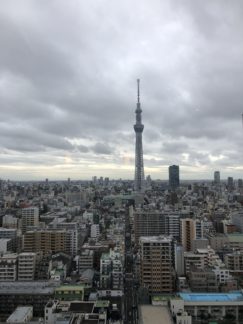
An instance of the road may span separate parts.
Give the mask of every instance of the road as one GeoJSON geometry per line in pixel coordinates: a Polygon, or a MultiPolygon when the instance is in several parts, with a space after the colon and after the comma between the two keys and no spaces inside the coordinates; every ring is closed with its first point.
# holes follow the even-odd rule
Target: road
{"type": "Polygon", "coordinates": [[[133,253],[131,241],[131,230],[129,218],[129,214],[128,209],[125,216],[125,262],[124,285],[124,307],[125,313],[124,324],[138,324],[138,315],[137,292],[137,288],[135,284],[133,266],[134,268],[133,261],[133,253]]]}

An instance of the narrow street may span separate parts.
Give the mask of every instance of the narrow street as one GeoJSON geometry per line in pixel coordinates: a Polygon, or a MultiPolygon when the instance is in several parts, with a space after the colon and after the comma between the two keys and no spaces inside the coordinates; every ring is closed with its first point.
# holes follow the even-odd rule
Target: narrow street
{"type": "Polygon", "coordinates": [[[125,312],[124,323],[127,324],[138,324],[138,313],[137,296],[137,292],[135,284],[133,266],[133,254],[131,242],[131,231],[129,219],[129,214],[127,210],[125,218],[125,261],[124,284],[124,308],[125,312]]]}

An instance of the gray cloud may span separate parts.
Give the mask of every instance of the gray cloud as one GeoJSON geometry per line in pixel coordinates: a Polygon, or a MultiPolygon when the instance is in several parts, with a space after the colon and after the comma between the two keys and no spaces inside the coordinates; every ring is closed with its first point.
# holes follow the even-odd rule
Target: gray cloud
{"type": "Polygon", "coordinates": [[[110,154],[114,153],[114,149],[113,149],[108,145],[104,143],[97,143],[92,147],[92,151],[97,154],[110,154]]]}
{"type": "Polygon", "coordinates": [[[86,153],[89,152],[89,148],[87,146],[83,145],[78,145],[77,148],[80,152],[86,153]]]}

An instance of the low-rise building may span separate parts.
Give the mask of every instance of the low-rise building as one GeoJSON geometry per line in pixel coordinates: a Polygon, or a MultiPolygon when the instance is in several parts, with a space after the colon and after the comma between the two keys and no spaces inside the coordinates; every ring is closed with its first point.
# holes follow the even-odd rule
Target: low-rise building
{"type": "Polygon", "coordinates": [[[210,269],[195,269],[193,270],[192,270],[188,273],[189,283],[191,291],[196,292],[218,292],[218,285],[216,276],[214,272],[210,269]]]}
{"type": "Polygon", "coordinates": [[[210,320],[216,320],[229,316],[234,318],[237,322],[239,318],[239,312],[242,312],[243,308],[243,293],[240,291],[232,293],[179,293],[177,297],[171,298],[170,302],[171,312],[174,317],[179,313],[185,311],[192,316],[193,319],[201,319],[210,318],[210,320]]]}
{"type": "Polygon", "coordinates": [[[45,324],[51,324],[65,321],[65,323],[98,323],[107,324],[107,313],[109,306],[110,302],[106,300],[88,301],[63,301],[51,300],[46,304],[45,309],[45,324]]]}
{"type": "Polygon", "coordinates": [[[6,323],[16,324],[17,323],[19,324],[26,323],[30,322],[33,317],[33,307],[31,306],[20,306],[15,309],[15,310],[8,318],[6,321],[6,323]]]}
{"type": "Polygon", "coordinates": [[[9,282],[0,282],[0,312],[3,317],[5,316],[8,317],[19,305],[26,306],[33,305],[33,317],[44,317],[44,308],[46,304],[49,300],[54,298],[54,293],[56,284],[52,282],[41,281],[19,282],[21,281],[9,282]]]}
{"type": "Polygon", "coordinates": [[[62,301],[73,301],[77,300],[82,301],[84,298],[84,289],[85,289],[84,285],[76,284],[78,285],[62,285],[56,288],[55,291],[55,298],[62,301]]]}

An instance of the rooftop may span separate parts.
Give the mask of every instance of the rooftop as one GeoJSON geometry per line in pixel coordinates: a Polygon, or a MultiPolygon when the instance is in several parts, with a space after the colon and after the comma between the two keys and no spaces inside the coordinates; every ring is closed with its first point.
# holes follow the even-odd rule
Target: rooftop
{"type": "Polygon", "coordinates": [[[94,304],[93,302],[71,302],[70,305],[69,311],[72,312],[87,313],[91,313],[93,312],[94,304]]]}
{"type": "MultiPolygon", "coordinates": [[[[18,255],[17,253],[9,253],[5,254],[1,256],[0,255],[0,259],[17,259],[18,255]]],[[[0,282],[0,288],[1,286],[2,282],[1,284],[0,282]]]]}
{"type": "Polygon", "coordinates": [[[84,285],[80,284],[76,285],[62,285],[58,287],[56,287],[55,291],[70,291],[68,290],[75,291],[79,291],[84,289],[85,287],[84,285]]]}
{"type": "MultiPolygon", "coordinates": [[[[155,296],[152,296],[152,301],[158,302],[161,301],[167,301],[171,299],[171,295],[159,295],[155,296]]],[[[173,299],[175,299],[179,298],[179,297],[175,295],[174,297],[173,295],[173,299]]]]}
{"type": "Polygon", "coordinates": [[[163,306],[142,305],[141,305],[140,311],[141,313],[141,324],[152,324],[150,323],[157,324],[165,323],[168,324],[173,324],[172,317],[171,319],[170,313],[167,307],[163,306]]]}
{"type": "Polygon", "coordinates": [[[101,308],[105,308],[109,307],[110,302],[108,301],[110,300],[97,300],[95,303],[95,307],[101,308]]]}
{"type": "Polygon", "coordinates": [[[140,241],[146,243],[144,242],[153,243],[168,243],[172,241],[172,236],[169,236],[161,235],[159,236],[142,236],[140,237],[140,241]]]}
{"type": "Polygon", "coordinates": [[[7,322],[10,323],[14,323],[14,322],[18,323],[23,322],[25,318],[28,314],[33,313],[33,307],[31,306],[19,306],[21,307],[17,307],[13,313],[8,317],[7,322]]]}
{"type": "Polygon", "coordinates": [[[243,243],[243,234],[228,234],[227,237],[228,235],[229,242],[236,243],[243,243]]]}
{"type": "Polygon", "coordinates": [[[228,302],[239,301],[243,301],[243,296],[242,292],[236,292],[232,293],[179,293],[179,295],[184,301],[203,302],[228,302]]]}
{"type": "Polygon", "coordinates": [[[54,290],[58,283],[50,283],[47,281],[34,281],[26,282],[16,281],[14,282],[0,282],[0,288],[1,294],[9,295],[28,294],[34,295],[47,294],[54,294],[54,290]]]}

